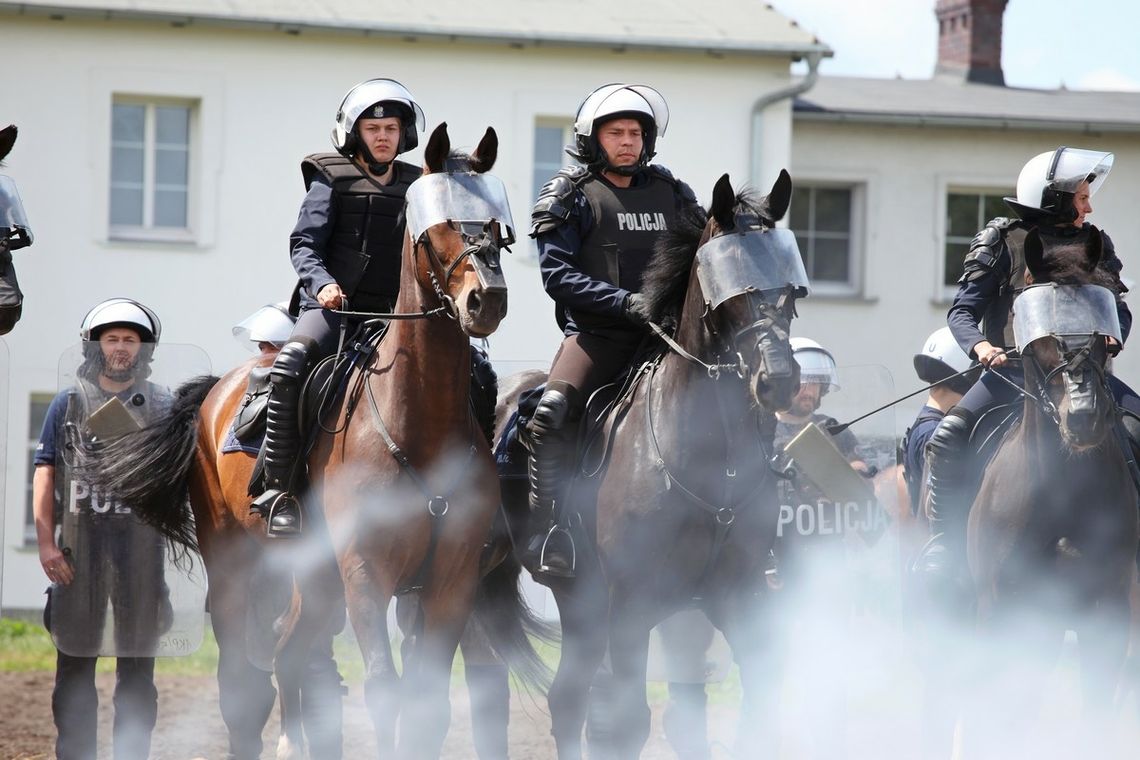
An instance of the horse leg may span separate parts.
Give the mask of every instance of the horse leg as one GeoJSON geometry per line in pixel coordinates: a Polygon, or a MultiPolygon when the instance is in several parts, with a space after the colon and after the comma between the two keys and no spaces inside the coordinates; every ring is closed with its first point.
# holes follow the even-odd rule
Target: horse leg
{"type": "Polygon", "coordinates": [[[303,611],[317,630],[304,659],[304,678],[301,688],[301,718],[312,758],[341,758],[342,749],[343,698],[345,691],[333,654],[333,639],[344,625],[344,608],[338,569],[331,557],[307,582],[302,594],[305,604],[303,611]]]}
{"type": "Polygon", "coordinates": [[[1128,646],[1130,615],[1129,589],[1126,585],[1100,599],[1091,615],[1080,617],[1078,635],[1081,669],[1085,738],[1090,741],[1090,756],[1112,756],[1111,746],[1098,747],[1097,743],[1112,735],[1111,722],[1114,717],[1114,697],[1121,682],[1128,646]]]}
{"type": "Polygon", "coordinates": [[[211,620],[219,650],[217,677],[219,689],[219,707],[228,732],[230,760],[257,760],[263,749],[262,732],[271,712],[276,694],[268,671],[255,667],[248,658],[246,638],[249,597],[249,562],[224,562],[224,569],[215,562],[210,569],[215,581],[209,585],[211,620]]]}
{"type": "Polygon", "coordinates": [[[478,573],[477,566],[472,566],[465,572],[457,571],[452,583],[441,582],[421,593],[419,610],[414,625],[415,641],[404,660],[402,702],[398,758],[439,758],[450,721],[450,676],[456,650],[473,606],[478,573]]]}
{"type": "Polygon", "coordinates": [[[304,731],[301,704],[301,688],[304,675],[303,666],[310,641],[300,641],[305,629],[298,625],[301,615],[301,597],[295,589],[289,610],[282,620],[282,629],[274,661],[274,672],[278,687],[281,730],[276,754],[277,760],[303,760],[305,753],[304,731]]]}
{"type": "Polygon", "coordinates": [[[632,611],[627,612],[629,606],[615,603],[611,608],[609,635],[610,673],[597,672],[590,694],[590,718],[587,730],[591,758],[636,760],[649,736],[650,716],[646,692],[646,673],[650,628],[644,616],[632,611]]]}
{"type": "Polygon", "coordinates": [[[508,667],[495,656],[484,630],[473,617],[468,623],[460,641],[465,667],[465,676],[469,693],[473,738],[478,760],[505,760],[509,757],[508,744],[508,729],[510,713],[510,695],[508,667]]]}
{"type": "Polygon", "coordinates": [[[345,584],[348,615],[363,658],[365,703],[374,729],[379,758],[393,757],[396,749],[396,724],[399,713],[399,690],[400,678],[395,665],[391,644],[387,613],[392,596],[391,587],[379,588],[360,564],[357,569],[347,572],[341,568],[345,584]]]}
{"type": "Polygon", "coordinates": [[[552,734],[555,740],[559,760],[579,760],[582,756],[582,732],[585,724],[591,683],[603,660],[606,650],[605,622],[607,613],[606,594],[596,574],[580,574],[572,589],[556,588],[554,593],[560,614],[562,644],[558,668],[548,693],[548,703],[552,724],[552,734]]]}
{"type": "Polygon", "coordinates": [[[706,613],[715,626],[723,632],[731,648],[740,673],[742,694],[735,749],[737,757],[778,757],[780,752],[780,732],[781,724],[780,693],[782,684],[786,632],[774,599],[764,592],[749,591],[724,597],[707,606],[706,613]]]}

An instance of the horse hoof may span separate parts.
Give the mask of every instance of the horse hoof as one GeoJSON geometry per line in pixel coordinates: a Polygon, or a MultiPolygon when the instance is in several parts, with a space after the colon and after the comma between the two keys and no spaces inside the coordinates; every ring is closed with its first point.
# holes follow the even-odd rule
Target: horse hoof
{"type": "Polygon", "coordinates": [[[304,753],[303,749],[294,744],[287,735],[281,735],[279,739],[276,755],[276,760],[304,760],[304,753]]]}

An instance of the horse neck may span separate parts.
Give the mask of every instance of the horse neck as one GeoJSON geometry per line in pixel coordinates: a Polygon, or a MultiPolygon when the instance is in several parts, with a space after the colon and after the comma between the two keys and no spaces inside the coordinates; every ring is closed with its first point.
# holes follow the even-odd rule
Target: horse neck
{"type": "MultiPolygon", "coordinates": [[[[456,418],[466,419],[469,403],[470,343],[455,320],[442,314],[419,319],[393,320],[389,326],[389,333],[380,345],[373,367],[379,371],[369,382],[382,384],[390,413],[403,418],[415,412],[412,424],[418,428],[430,426],[433,421],[454,431],[456,418]]],[[[409,236],[405,236],[400,289],[395,306],[395,313],[413,313],[426,311],[442,306],[433,288],[422,286],[416,276],[415,248],[409,236]]]]}

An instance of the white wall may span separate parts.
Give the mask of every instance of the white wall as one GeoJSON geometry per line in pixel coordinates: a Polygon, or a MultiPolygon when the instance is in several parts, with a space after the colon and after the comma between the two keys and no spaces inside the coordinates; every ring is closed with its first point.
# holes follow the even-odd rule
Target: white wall
{"type": "MultiPolygon", "coordinates": [[[[1088,219],[1111,235],[1124,265],[1124,277],[1140,279],[1140,257],[1136,253],[1140,224],[1133,200],[1140,191],[1140,136],[1112,134],[1094,135],[1021,131],[929,128],[828,124],[799,120],[794,123],[792,179],[831,180],[860,183],[864,186],[863,291],[861,298],[831,298],[814,296],[801,303],[793,334],[813,337],[834,352],[840,365],[881,364],[889,369],[900,394],[921,387],[910,362],[929,333],[943,325],[950,300],[940,287],[946,218],[945,197],[949,187],[1013,187],[1022,165],[1033,156],[1061,145],[1113,151],[1116,155],[1114,167],[1102,190],[1093,199],[1094,213],[1088,219]]],[[[1115,365],[1116,374],[1133,386],[1140,385],[1140,348],[1122,352],[1115,365]]],[[[901,431],[912,421],[926,395],[902,403],[895,415],[901,431]]],[[[1131,307],[1140,311],[1140,300],[1131,307]]]]}
{"type": "MultiPolygon", "coordinates": [[[[57,357],[73,342],[84,311],[104,298],[129,294],[156,309],[164,322],[164,343],[195,343],[207,349],[218,372],[246,356],[230,337],[230,326],[261,304],[288,297],[294,281],[286,244],[304,191],[297,166],[304,154],[328,150],[332,117],[344,91],[363,78],[388,75],[405,83],[422,102],[431,128],[446,119],[456,146],[474,146],[486,125],[495,125],[502,143],[496,173],[507,183],[520,235],[528,229],[534,118],[569,117],[591,88],[614,80],[655,84],[669,100],[674,120],[659,146],[659,160],[690,183],[707,204],[713,182],[726,170],[743,183],[750,164],[751,107],[761,94],[788,85],[788,59],[679,55],[378,40],[346,35],[288,34],[128,22],[55,21],[3,16],[5,73],[0,82],[0,121],[17,123],[22,131],[6,171],[16,178],[37,237],[35,247],[16,256],[27,299],[23,321],[6,340],[10,351],[4,607],[39,607],[44,584],[35,550],[23,547],[28,393],[55,390],[57,357]],[[196,167],[198,245],[108,242],[106,231],[111,93],[188,97],[199,101],[196,167]]],[[[509,316],[491,342],[495,359],[549,361],[558,341],[551,303],[541,288],[532,250],[525,237],[506,266],[511,298],[509,316]]],[[[776,108],[767,116],[774,134],[787,134],[788,109],[776,108]]],[[[790,146],[768,143],[772,166],[789,164],[790,146]]]]}

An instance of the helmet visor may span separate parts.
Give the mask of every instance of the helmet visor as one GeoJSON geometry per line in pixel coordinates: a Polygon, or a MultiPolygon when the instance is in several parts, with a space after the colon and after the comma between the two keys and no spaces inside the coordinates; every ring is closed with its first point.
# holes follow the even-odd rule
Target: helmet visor
{"type": "Polygon", "coordinates": [[[1022,351],[1034,341],[1045,336],[1057,337],[1102,335],[1112,337],[1118,342],[1122,342],[1115,297],[1109,289],[1094,285],[1066,286],[1049,283],[1026,288],[1014,303],[1014,336],[1017,349],[1022,351]]]}
{"type": "Polygon", "coordinates": [[[664,136],[669,120],[669,111],[667,103],[657,90],[646,85],[609,84],[597,89],[587,97],[579,108],[573,131],[577,134],[587,136],[591,135],[596,120],[612,114],[627,112],[640,112],[653,119],[659,136],[664,136]]]}
{"type": "Polygon", "coordinates": [[[508,245],[515,241],[514,227],[505,186],[500,179],[492,175],[473,173],[435,173],[422,176],[411,184],[407,192],[407,227],[413,239],[417,239],[429,228],[442,222],[490,224],[501,245],[508,245]]]}
{"type": "Polygon", "coordinates": [[[697,252],[697,275],[705,299],[714,309],[731,298],[746,292],[776,290],[792,287],[803,296],[808,292],[809,282],[793,231],[785,229],[764,229],[721,235],[705,243],[697,252]]]}
{"type": "Polygon", "coordinates": [[[354,88],[346,97],[341,109],[343,116],[342,126],[346,132],[351,131],[357,120],[366,109],[382,101],[394,101],[404,104],[414,113],[417,129],[422,133],[426,128],[426,119],[424,113],[409,91],[398,82],[388,79],[374,79],[362,83],[354,88]]]}
{"type": "Polygon", "coordinates": [[[29,246],[35,241],[14,180],[10,176],[0,175],[0,238],[8,240],[9,249],[13,250],[29,246]]]}
{"type": "Polygon", "coordinates": [[[282,345],[289,340],[294,324],[293,319],[288,315],[286,307],[280,304],[267,304],[231,328],[234,338],[245,347],[253,348],[253,344],[264,342],[282,345]]]}
{"type": "Polygon", "coordinates": [[[1095,194],[1113,166],[1114,154],[1105,152],[1063,147],[1054,158],[1055,166],[1051,167],[1051,175],[1048,179],[1054,189],[1072,194],[1083,181],[1088,181],[1090,195],[1095,194]]]}

